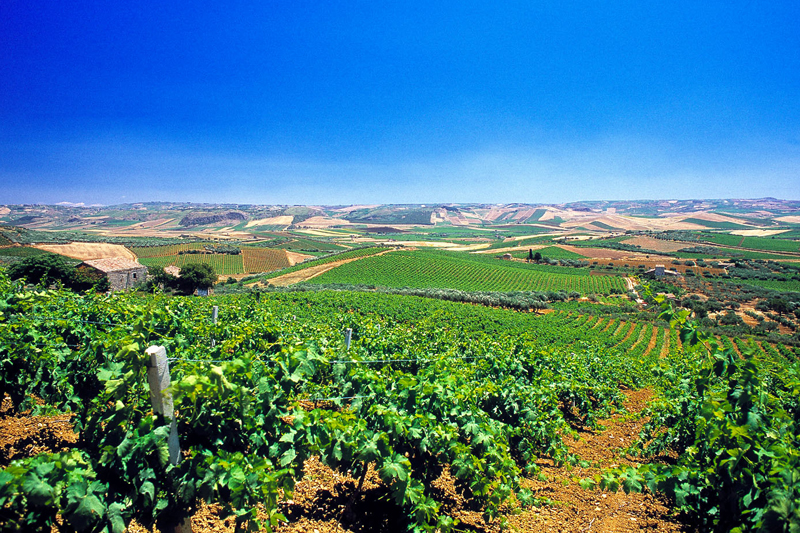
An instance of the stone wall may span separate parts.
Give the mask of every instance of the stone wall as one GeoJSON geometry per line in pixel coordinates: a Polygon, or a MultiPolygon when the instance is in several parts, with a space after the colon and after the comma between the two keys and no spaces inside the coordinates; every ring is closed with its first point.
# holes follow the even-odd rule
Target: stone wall
{"type": "Polygon", "coordinates": [[[146,282],[147,274],[147,267],[141,267],[143,268],[120,271],[115,271],[107,273],[110,287],[112,291],[131,289],[146,282]]]}

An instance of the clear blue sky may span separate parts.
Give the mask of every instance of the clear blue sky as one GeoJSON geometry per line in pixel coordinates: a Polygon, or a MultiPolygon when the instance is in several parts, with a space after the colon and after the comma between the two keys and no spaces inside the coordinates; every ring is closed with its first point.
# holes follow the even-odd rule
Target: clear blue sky
{"type": "Polygon", "coordinates": [[[341,1],[219,2],[37,2],[6,0],[0,3],[0,203],[67,201],[105,204],[153,200],[295,204],[473,202],[560,202],[595,199],[774,197],[800,200],[800,2],[789,1],[416,2],[341,1]]]}

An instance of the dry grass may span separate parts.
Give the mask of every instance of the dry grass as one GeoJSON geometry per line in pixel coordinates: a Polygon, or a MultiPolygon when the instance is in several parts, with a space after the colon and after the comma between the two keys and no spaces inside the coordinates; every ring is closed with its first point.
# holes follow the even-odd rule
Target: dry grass
{"type": "Polygon", "coordinates": [[[255,226],[274,225],[282,225],[287,226],[292,224],[294,217],[290,215],[286,215],[282,216],[279,216],[267,218],[252,220],[246,224],[245,228],[250,228],[255,226]]]}
{"type": "Polygon", "coordinates": [[[135,254],[123,246],[114,244],[102,243],[85,243],[76,242],[68,244],[38,244],[32,246],[38,249],[59,254],[65,256],[84,261],[84,260],[113,258],[119,257],[136,261],[135,254]]]}

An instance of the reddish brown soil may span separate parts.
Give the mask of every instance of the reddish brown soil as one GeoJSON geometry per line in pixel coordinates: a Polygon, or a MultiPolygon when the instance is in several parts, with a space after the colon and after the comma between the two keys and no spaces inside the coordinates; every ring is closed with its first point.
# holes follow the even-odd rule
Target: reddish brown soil
{"type": "Polygon", "coordinates": [[[11,399],[5,396],[0,407],[0,468],[4,468],[9,465],[11,461],[44,453],[52,453],[69,449],[77,440],[77,436],[72,430],[72,426],[69,421],[70,415],[46,416],[30,416],[30,412],[15,414],[11,413],[11,399]]]}
{"type": "MultiPolygon", "coordinates": [[[[635,461],[622,454],[622,450],[636,438],[644,422],[629,415],[618,414],[602,422],[604,429],[600,431],[582,431],[577,441],[567,438],[567,443],[573,453],[594,465],[589,468],[554,467],[548,460],[540,462],[545,480],[525,480],[524,485],[536,491],[537,495],[555,501],[553,505],[525,511],[518,515],[509,517],[509,522],[524,532],[578,532],[583,531],[602,532],[679,531],[685,530],[678,522],[670,517],[668,509],[662,500],[648,494],[630,494],[583,490],[576,482],[577,479],[592,477],[601,471],[594,464],[604,468],[623,464],[634,465],[635,461]]],[[[650,390],[628,391],[626,407],[631,412],[641,411],[652,397],[650,390]]]]}

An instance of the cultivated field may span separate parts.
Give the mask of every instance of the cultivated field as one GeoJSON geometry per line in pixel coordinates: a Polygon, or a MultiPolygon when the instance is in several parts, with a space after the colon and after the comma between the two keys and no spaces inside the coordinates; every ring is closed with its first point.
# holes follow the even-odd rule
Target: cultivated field
{"type": "Polygon", "coordinates": [[[539,266],[513,261],[506,261],[476,256],[463,256],[458,254],[419,250],[415,251],[400,251],[388,255],[374,256],[340,266],[313,278],[309,283],[340,283],[358,285],[372,285],[389,287],[450,288],[468,291],[576,291],[583,294],[594,293],[607,293],[613,288],[622,291],[626,288],[622,277],[590,277],[588,270],[582,272],[577,269],[539,266]]]}

